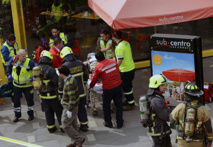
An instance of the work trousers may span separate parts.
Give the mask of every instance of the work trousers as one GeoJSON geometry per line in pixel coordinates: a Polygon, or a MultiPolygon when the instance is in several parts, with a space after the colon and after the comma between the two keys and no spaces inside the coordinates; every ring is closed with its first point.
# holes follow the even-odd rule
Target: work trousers
{"type": "Polygon", "coordinates": [[[61,123],[61,119],[63,107],[61,105],[59,100],[57,99],[59,98],[55,98],[53,99],[40,99],[42,100],[41,105],[42,110],[45,114],[46,121],[47,125],[47,128],[50,130],[55,127],[55,121],[54,114],[56,114],[57,119],[60,126],[60,128],[62,128],[61,123]]]}
{"type": "Polygon", "coordinates": [[[123,124],[123,111],[122,98],[122,94],[121,85],[119,85],[119,86],[112,89],[107,90],[103,90],[103,107],[104,119],[105,123],[110,124],[112,124],[111,119],[111,110],[110,105],[112,100],[113,100],[116,108],[116,118],[117,126],[122,126],[123,124]]]}
{"type": "Polygon", "coordinates": [[[135,74],[135,68],[134,70],[127,72],[120,72],[120,74],[122,82],[122,86],[125,97],[129,105],[134,105],[134,100],[133,91],[133,87],[132,82],[134,78],[135,74]]]}
{"type": "Polygon", "coordinates": [[[172,147],[171,140],[170,136],[168,135],[166,136],[161,139],[160,138],[159,136],[152,136],[153,142],[153,146],[151,147],[172,147]]]}
{"type": "Polygon", "coordinates": [[[23,92],[26,99],[28,107],[28,111],[27,112],[29,116],[30,117],[34,117],[34,108],[33,93],[32,85],[31,87],[21,88],[14,86],[14,96],[12,98],[14,105],[14,107],[15,117],[20,118],[21,116],[21,106],[20,99],[22,96],[22,94],[23,92]]]}
{"type": "Polygon", "coordinates": [[[80,98],[80,102],[78,106],[78,118],[80,122],[81,128],[88,128],[88,123],[87,112],[85,108],[86,102],[86,96],[80,98]]]}
{"type": "Polygon", "coordinates": [[[62,117],[62,127],[65,132],[71,139],[71,143],[73,143],[73,144],[82,140],[83,136],[82,137],[79,133],[79,127],[77,121],[78,106],[77,106],[73,108],[72,113],[72,117],[70,118],[67,117],[67,109],[64,108],[63,110],[62,117]]]}

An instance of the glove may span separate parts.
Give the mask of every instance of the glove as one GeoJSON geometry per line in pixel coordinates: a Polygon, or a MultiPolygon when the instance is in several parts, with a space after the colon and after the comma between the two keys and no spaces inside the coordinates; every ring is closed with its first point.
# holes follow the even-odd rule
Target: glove
{"type": "Polygon", "coordinates": [[[67,111],[67,117],[70,118],[72,117],[72,112],[71,111],[67,111]]]}
{"type": "Polygon", "coordinates": [[[8,80],[13,80],[13,78],[9,73],[8,78],[8,80]]]}
{"type": "Polygon", "coordinates": [[[33,65],[38,66],[38,64],[36,63],[33,65]]]}
{"type": "Polygon", "coordinates": [[[33,77],[30,77],[30,82],[33,82],[33,77]]]}
{"type": "Polygon", "coordinates": [[[41,38],[42,45],[45,46],[45,38],[41,38]]]}

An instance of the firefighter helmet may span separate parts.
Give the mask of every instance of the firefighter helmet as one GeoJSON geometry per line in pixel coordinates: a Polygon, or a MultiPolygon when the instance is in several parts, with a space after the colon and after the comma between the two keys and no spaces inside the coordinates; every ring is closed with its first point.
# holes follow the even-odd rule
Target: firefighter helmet
{"type": "Polygon", "coordinates": [[[63,58],[67,55],[70,54],[74,53],[73,52],[71,48],[66,46],[66,47],[63,48],[60,53],[60,57],[63,58]]]}
{"type": "Polygon", "coordinates": [[[161,85],[164,84],[168,83],[167,82],[164,76],[160,75],[156,75],[152,76],[149,80],[149,88],[157,88],[161,85]]]}
{"type": "Polygon", "coordinates": [[[43,57],[47,57],[52,60],[53,60],[53,56],[52,55],[49,51],[43,50],[41,53],[40,58],[43,57]]]}
{"type": "Polygon", "coordinates": [[[185,87],[185,94],[187,94],[194,97],[199,97],[204,94],[204,92],[198,88],[196,84],[194,82],[187,84],[185,87]]]}

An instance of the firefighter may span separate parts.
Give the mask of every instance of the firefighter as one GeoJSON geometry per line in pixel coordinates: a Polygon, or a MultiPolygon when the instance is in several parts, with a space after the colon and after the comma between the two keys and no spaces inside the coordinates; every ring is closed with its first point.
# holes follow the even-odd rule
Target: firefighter
{"type": "Polygon", "coordinates": [[[150,103],[150,110],[149,119],[152,120],[148,122],[151,124],[148,124],[149,128],[149,133],[153,140],[154,146],[155,147],[172,147],[171,142],[170,136],[171,132],[170,128],[167,123],[168,120],[169,122],[169,111],[166,106],[164,97],[162,94],[167,90],[166,86],[167,82],[165,78],[161,75],[153,75],[149,80],[149,89],[147,93],[147,98],[150,103]]]}
{"type": "Polygon", "coordinates": [[[102,30],[100,33],[100,38],[98,38],[97,43],[96,51],[97,50],[103,52],[106,59],[112,59],[114,57],[113,42],[111,38],[110,40],[110,35],[108,31],[106,30],[102,30]]]}
{"type": "MultiPolygon", "coordinates": [[[[86,91],[84,82],[85,83],[86,83],[89,77],[88,71],[84,64],[79,60],[76,59],[70,47],[65,47],[61,50],[60,55],[62,59],[63,57],[63,62],[62,60],[63,65],[66,65],[70,70],[71,74],[76,80],[78,84],[79,93],[80,101],[79,105],[78,116],[80,123],[80,129],[85,132],[88,131],[88,122],[87,113],[85,108],[86,102],[86,91]]],[[[64,79],[60,78],[61,83],[59,86],[59,93],[62,93],[63,87],[63,80],[64,79]]]]}
{"type": "Polygon", "coordinates": [[[14,104],[14,107],[15,117],[13,120],[13,122],[18,122],[20,117],[21,117],[21,108],[20,99],[22,95],[22,91],[24,93],[27,103],[28,107],[28,111],[27,112],[29,116],[28,121],[30,121],[34,119],[34,108],[33,93],[33,89],[32,85],[33,79],[32,74],[32,70],[35,66],[35,62],[32,60],[28,58],[26,58],[26,52],[24,49],[20,49],[18,52],[18,57],[14,57],[8,62],[7,67],[8,80],[13,80],[14,90],[14,95],[12,99],[14,104]],[[11,74],[12,72],[12,76],[11,74]]]}
{"type": "Polygon", "coordinates": [[[117,63],[119,67],[122,83],[122,86],[124,94],[126,98],[126,100],[123,104],[123,110],[125,111],[134,110],[135,108],[135,104],[133,92],[133,87],[132,82],[134,78],[135,72],[135,65],[132,56],[131,48],[129,42],[122,40],[122,32],[120,31],[114,31],[112,39],[117,43],[117,45],[115,51],[117,62],[117,63]]]}
{"type": "Polygon", "coordinates": [[[16,37],[12,34],[11,33],[8,37],[8,38],[5,42],[1,48],[2,62],[6,72],[6,67],[9,60],[15,55],[17,55],[18,51],[18,46],[16,42],[16,37]]]}
{"type": "Polygon", "coordinates": [[[178,104],[175,109],[174,109],[170,115],[170,125],[173,126],[178,125],[178,134],[177,132],[178,147],[201,147],[206,146],[205,141],[207,140],[208,144],[208,147],[211,147],[213,138],[211,120],[211,116],[206,107],[202,105],[199,101],[201,100],[201,96],[205,93],[201,90],[200,90],[194,82],[190,83],[188,83],[185,87],[185,102],[178,104]]]}
{"type": "Polygon", "coordinates": [[[61,131],[63,132],[61,121],[62,111],[63,109],[57,96],[58,79],[58,75],[57,75],[55,70],[52,66],[52,62],[53,58],[52,54],[49,51],[43,50],[40,56],[39,65],[41,68],[41,77],[42,83],[41,87],[39,91],[39,96],[41,99],[41,103],[42,111],[45,112],[45,115],[48,131],[51,133],[55,132],[56,130],[54,114],[56,114],[61,131]]]}

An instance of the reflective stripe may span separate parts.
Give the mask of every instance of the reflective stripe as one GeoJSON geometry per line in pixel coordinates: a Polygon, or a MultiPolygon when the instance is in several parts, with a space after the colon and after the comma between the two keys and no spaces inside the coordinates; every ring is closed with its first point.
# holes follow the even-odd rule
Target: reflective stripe
{"type": "Polygon", "coordinates": [[[30,82],[30,80],[21,81],[13,80],[17,83],[20,84],[24,84],[28,82],[30,82]]]}
{"type": "Polygon", "coordinates": [[[83,97],[87,95],[86,94],[83,94],[79,95],[79,97],[83,97]]]}
{"type": "Polygon", "coordinates": [[[129,92],[124,92],[125,95],[129,95],[133,93],[133,89],[129,92]]]}
{"type": "Polygon", "coordinates": [[[15,109],[14,107],[14,112],[21,112],[21,107],[16,107],[15,109]]]}
{"type": "Polygon", "coordinates": [[[129,104],[133,104],[135,101],[133,99],[132,101],[128,101],[129,104]]]}
{"type": "Polygon", "coordinates": [[[62,125],[59,125],[60,128],[62,128],[62,125]]]}
{"type": "Polygon", "coordinates": [[[81,73],[73,74],[71,75],[74,77],[75,77],[83,75],[83,72],[79,72],[81,73]]]}
{"type": "Polygon", "coordinates": [[[39,95],[40,98],[45,99],[53,99],[57,97],[56,95],[50,96],[50,93],[47,93],[47,96],[43,96],[39,95]]]}
{"type": "Polygon", "coordinates": [[[88,123],[88,121],[84,122],[80,122],[81,125],[87,125],[88,123]]]}
{"type": "Polygon", "coordinates": [[[29,108],[28,106],[28,111],[33,111],[34,110],[34,106],[30,106],[29,108]]]}
{"type": "Polygon", "coordinates": [[[116,68],[115,66],[114,68],[112,68],[106,71],[106,75],[107,74],[117,69],[116,68]]]}
{"type": "Polygon", "coordinates": [[[121,58],[125,57],[123,56],[125,55],[119,55],[116,57],[121,58]]]}
{"type": "MultiPolygon", "coordinates": [[[[177,139],[181,140],[185,140],[183,138],[177,135],[177,139]]],[[[192,141],[202,141],[202,139],[198,140],[200,139],[192,139],[192,141]]]]}
{"type": "Polygon", "coordinates": [[[18,67],[19,66],[22,68],[31,69],[29,68],[31,67],[22,65],[18,64],[20,65],[15,64],[14,66],[18,67]]]}
{"type": "Polygon", "coordinates": [[[51,126],[47,125],[47,128],[50,129],[54,128],[56,126],[54,125],[49,125],[51,126]]]}
{"type": "Polygon", "coordinates": [[[45,85],[46,87],[50,81],[51,80],[43,80],[43,82],[45,85]]]}
{"type": "Polygon", "coordinates": [[[66,38],[64,37],[61,38],[62,40],[66,38]]]}
{"type": "Polygon", "coordinates": [[[102,69],[102,73],[103,72],[108,69],[116,65],[116,63],[114,63],[102,69]]]}
{"type": "Polygon", "coordinates": [[[63,93],[63,91],[59,90],[58,89],[58,93],[63,93]]]}
{"type": "MultiPolygon", "coordinates": [[[[154,131],[151,133],[149,133],[151,137],[152,136],[161,136],[161,133],[154,133],[154,131]]],[[[171,132],[172,131],[168,130],[167,129],[166,134],[171,132]]],[[[152,126],[152,128],[153,128],[153,127],[152,126]]]]}

